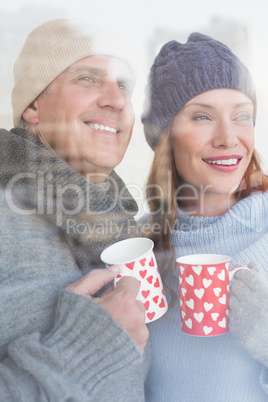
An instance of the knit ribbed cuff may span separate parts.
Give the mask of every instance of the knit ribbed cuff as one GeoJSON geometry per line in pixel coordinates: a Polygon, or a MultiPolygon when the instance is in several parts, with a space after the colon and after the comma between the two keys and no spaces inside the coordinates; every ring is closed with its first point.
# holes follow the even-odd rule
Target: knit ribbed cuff
{"type": "Polygon", "coordinates": [[[63,290],[60,295],[53,330],[43,338],[42,343],[53,352],[55,357],[65,361],[65,365],[64,370],[66,374],[88,391],[101,384],[102,379],[112,379],[113,375],[119,376],[121,371],[131,365],[139,364],[142,360],[141,356],[134,342],[122,328],[102,307],[91,300],[68,290],[63,290]]]}

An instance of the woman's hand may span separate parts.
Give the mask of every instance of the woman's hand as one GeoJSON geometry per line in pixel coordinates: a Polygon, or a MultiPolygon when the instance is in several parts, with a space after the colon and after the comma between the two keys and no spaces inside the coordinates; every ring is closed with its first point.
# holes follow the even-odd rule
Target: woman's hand
{"type": "Polygon", "coordinates": [[[253,262],[249,264],[250,270],[240,270],[235,275],[235,282],[231,288],[229,302],[229,328],[231,332],[241,345],[254,358],[258,360],[268,367],[268,281],[257,262],[253,262]]]}

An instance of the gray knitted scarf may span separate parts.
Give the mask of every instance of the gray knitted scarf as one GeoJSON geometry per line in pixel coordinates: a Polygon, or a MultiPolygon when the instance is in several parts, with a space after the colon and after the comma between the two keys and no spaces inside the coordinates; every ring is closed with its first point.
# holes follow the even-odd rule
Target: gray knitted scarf
{"type": "Polygon", "coordinates": [[[33,134],[23,129],[16,128],[9,131],[0,129],[0,185],[6,188],[6,198],[10,207],[19,214],[29,215],[29,219],[34,215],[38,215],[38,219],[43,219],[51,223],[52,228],[60,230],[65,240],[71,249],[78,266],[82,269],[86,269],[90,266],[100,264],[99,254],[106,246],[124,238],[135,236],[137,227],[134,218],[137,211],[137,205],[122,181],[114,171],[110,174],[105,183],[93,184],[83,176],[71,169],[69,165],[51,153],[43,143],[33,134]]]}

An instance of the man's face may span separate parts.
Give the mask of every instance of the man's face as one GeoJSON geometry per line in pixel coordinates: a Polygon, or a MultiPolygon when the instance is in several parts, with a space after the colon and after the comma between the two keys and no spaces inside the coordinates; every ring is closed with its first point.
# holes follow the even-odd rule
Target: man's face
{"type": "Polygon", "coordinates": [[[38,115],[37,124],[31,126],[31,130],[43,140],[48,143],[59,157],[65,161],[75,170],[84,175],[92,175],[97,174],[92,181],[104,181],[104,177],[97,178],[98,174],[108,175],[121,161],[125,153],[131,137],[134,121],[134,113],[131,98],[133,90],[133,78],[130,70],[126,63],[122,60],[106,56],[90,56],[75,63],[54,80],[43,94],[38,97],[34,104],[38,115]]]}

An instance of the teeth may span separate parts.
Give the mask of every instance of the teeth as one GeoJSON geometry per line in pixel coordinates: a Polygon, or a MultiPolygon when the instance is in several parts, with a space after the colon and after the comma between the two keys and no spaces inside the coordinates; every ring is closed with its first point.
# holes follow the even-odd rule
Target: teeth
{"type": "Polygon", "coordinates": [[[90,124],[90,127],[95,129],[98,130],[108,131],[109,132],[116,133],[117,131],[116,129],[111,127],[105,126],[101,124],[100,125],[95,123],[96,124],[90,124]]]}
{"type": "Polygon", "coordinates": [[[204,161],[210,164],[224,165],[227,166],[236,165],[238,161],[238,159],[236,158],[232,158],[232,159],[210,161],[212,160],[206,160],[204,161]]]}

